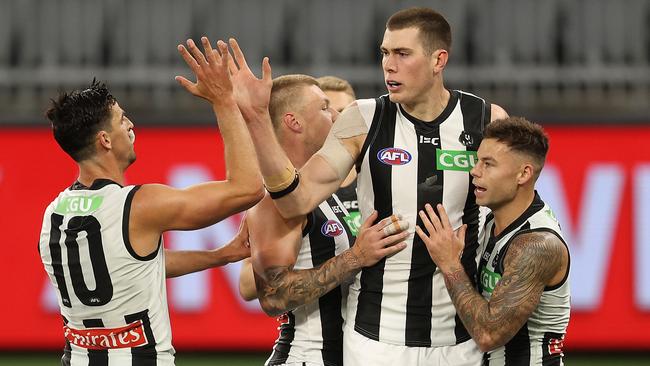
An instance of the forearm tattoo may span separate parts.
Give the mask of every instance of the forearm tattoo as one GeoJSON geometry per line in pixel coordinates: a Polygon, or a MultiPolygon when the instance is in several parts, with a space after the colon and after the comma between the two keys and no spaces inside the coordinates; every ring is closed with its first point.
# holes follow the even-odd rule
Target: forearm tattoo
{"type": "Polygon", "coordinates": [[[278,315],[304,304],[312,302],[338,286],[343,281],[360,271],[361,267],[360,263],[354,252],[350,249],[314,268],[302,270],[293,270],[292,266],[278,266],[265,269],[263,276],[255,276],[259,298],[266,312],[273,315],[278,315]]]}
{"type": "Polygon", "coordinates": [[[461,265],[444,274],[446,287],[461,319],[471,335],[480,344],[482,339],[489,339],[496,347],[504,344],[511,339],[527,320],[538,304],[545,286],[562,266],[564,246],[553,234],[533,232],[517,236],[510,245],[504,263],[504,274],[496,286],[489,302],[474,288],[461,265]]]}

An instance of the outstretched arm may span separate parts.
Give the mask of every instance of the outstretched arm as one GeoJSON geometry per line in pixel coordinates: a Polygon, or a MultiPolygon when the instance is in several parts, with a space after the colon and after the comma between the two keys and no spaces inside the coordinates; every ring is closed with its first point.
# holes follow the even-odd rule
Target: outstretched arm
{"type": "Polygon", "coordinates": [[[427,213],[419,212],[428,234],[416,226],[416,232],[423,240],[433,260],[442,271],[449,294],[463,323],[482,351],[487,352],[507,343],[525,323],[539,303],[544,288],[563,276],[568,267],[568,254],[564,245],[554,234],[540,232],[531,232],[518,235],[511,243],[504,259],[504,272],[489,301],[476,291],[460,262],[460,257],[464,244],[465,226],[455,232],[451,228],[447,215],[442,205],[437,205],[440,220],[430,205],[426,205],[427,213]]]}
{"type": "Polygon", "coordinates": [[[250,257],[250,249],[248,241],[248,231],[245,219],[241,223],[238,234],[227,244],[219,248],[212,250],[199,250],[185,251],[165,250],[165,257],[166,277],[170,278],[221,266],[239,261],[250,257]]]}
{"type": "Polygon", "coordinates": [[[239,287],[239,291],[240,297],[246,301],[250,301],[257,298],[257,290],[256,288],[253,270],[252,263],[250,258],[247,258],[242,261],[242,265],[240,270],[239,287]]]}
{"type": "Polygon", "coordinates": [[[328,147],[312,157],[302,168],[297,177],[296,170],[276,140],[269,111],[269,104],[272,87],[271,68],[268,58],[264,58],[262,65],[262,79],[258,79],[249,68],[244,55],[235,39],[230,39],[230,44],[233,50],[234,60],[230,65],[237,103],[245,119],[255,147],[265,185],[268,191],[273,193],[284,192],[284,197],[274,200],[280,212],[286,219],[301,216],[310,212],[337,189],[352,167],[354,159],[358,156],[365,137],[365,131],[350,135],[333,136],[338,126],[344,126],[350,123],[366,125],[359,113],[349,113],[347,117],[345,113],[338,119],[325,145],[328,147]]]}
{"type": "Polygon", "coordinates": [[[356,242],[353,247],[330,259],[318,267],[309,269],[293,269],[302,241],[302,224],[304,220],[288,220],[281,218],[268,196],[251,211],[250,220],[252,252],[252,260],[258,297],[264,311],[270,315],[275,316],[304,304],[312,302],[333,289],[365,267],[374,264],[382,258],[402,250],[407,245],[402,242],[408,234],[405,230],[408,224],[395,218],[385,219],[373,225],[378,214],[374,213],[363,224],[356,242]]]}

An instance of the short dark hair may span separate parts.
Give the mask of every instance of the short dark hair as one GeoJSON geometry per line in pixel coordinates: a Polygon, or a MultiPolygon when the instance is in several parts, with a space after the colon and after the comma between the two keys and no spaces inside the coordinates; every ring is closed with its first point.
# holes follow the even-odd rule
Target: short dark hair
{"type": "Polygon", "coordinates": [[[494,139],[506,145],[512,150],[530,156],[538,166],[538,172],[535,173],[537,178],[544,165],[549,146],[548,136],[540,125],[529,121],[522,117],[511,116],[507,118],[499,120],[489,123],[484,132],[483,139],[494,139]]]}
{"type": "Polygon", "coordinates": [[[428,54],[432,54],[436,49],[443,49],[450,53],[452,44],[451,27],[443,15],[430,8],[420,7],[413,7],[407,9],[401,10],[393,14],[387,21],[386,26],[387,30],[399,30],[412,27],[418,29],[423,46],[425,50],[428,54]]]}
{"type": "Polygon", "coordinates": [[[61,93],[56,100],[51,100],[51,106],[46,112],[46,117],[50,120],[54,137],[60,147],[76,161],[79,162],[88,159],[95,151],[93,142],[95,134],[103,129],[111,130],[110,122],[111,107],[116,103],[116,99],[109,92],[105,84],[93,79],[89,88],[82,90],[76,90],[69,93],[65,92],[61,93]]]}

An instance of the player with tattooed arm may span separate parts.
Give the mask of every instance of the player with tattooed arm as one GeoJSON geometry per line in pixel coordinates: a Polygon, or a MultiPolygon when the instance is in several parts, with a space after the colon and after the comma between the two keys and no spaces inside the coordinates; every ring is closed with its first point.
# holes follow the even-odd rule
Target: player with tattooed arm
{"type": "Polygon", "coordinates": [[[478,162],[471,172],[478,204],[490,208],[479,250],[478,291],[461,265],[460,259],[465,245],[466,224],[455,230],[443,205],[437,205],[438,215],[429,204],[419,213],[425,228],[416,227],[417,234],[424,242],[433,260],[443,273],[447,289],[462,321],[484,354],[484,366],[563,365],[562,344],[570,316],[569,268],[570,256],[558,222],[550,207],[544,203],[533,187],[544,165],[549,140],[540,126],[517,116],[491,123],[486,129],[478,151],[478,162]]]}

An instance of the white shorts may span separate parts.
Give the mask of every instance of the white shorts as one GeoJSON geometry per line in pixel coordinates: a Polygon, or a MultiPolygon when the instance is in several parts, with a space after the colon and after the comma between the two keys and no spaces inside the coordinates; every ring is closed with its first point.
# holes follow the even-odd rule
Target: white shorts
{"type": "Polygon", "coordinates": [[[483,354],[472,339],[456,345],[435,347],[413,347],[379,342],[366,337],[347,326],[344,332],[343,357],[345,366],[365,366],[369,365],[378,366],[416,365],[429,366],[481,366],[483,354]]]}

